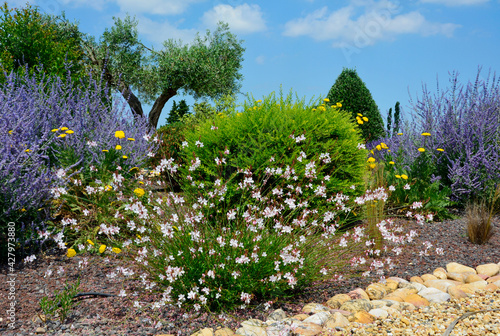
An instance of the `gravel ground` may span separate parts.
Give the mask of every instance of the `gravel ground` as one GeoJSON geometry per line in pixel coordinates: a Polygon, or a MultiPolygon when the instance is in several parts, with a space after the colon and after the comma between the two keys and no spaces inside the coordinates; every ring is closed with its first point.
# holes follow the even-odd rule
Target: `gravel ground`
{"type": "MultiPolygon", "coordinates": [[[[220,326],[236,330],[241,322],[250,318],[265,319],[269,312],[264,310],[263,305],[252,306],[246,309],[218,314],[187,312],[174,307],[162,308],[157,314],[148,309],[139,309],[133,306],[133,301],[137,300],[143,303],[156,301],[160,295],[143,295],[138,281],[111,279],[105,275],[119,266],[130,267],[118,256],[107,260],[97,256],[88,256],[88,266],[81,272],[77,266],[85,257],[79,256],[69,259],[61,255],[40,257],[35,262],[16,268],[16,328],[12,330],[8,328],[6,314],[10,300],[6,299],[9,288],[7,270],[4,266],[0,273],[0,334],[7,336],[20,335],[33,335],[38,327],[43,327],[47,335],[156,335],[163,334],[190,335],[204,327],[216,328],[220,326]],[[95,292],[117,294],[124,288],[129,294],[137,291],[138,295],[87,298],[79,301],[65,322],[51,321],[45,324],[36,319],[37,312],[40,311],[39,300],[43,297],[63,288],[66,280],[75,281],[81,275],[81,292],[95,292]],[[44,277],[45,272],[50,268],[54,271],[51,277],[44,277]],[[57,273],[60,266],[68,270],[62,274],[57,273]]],[[[482,264],[500,261],[500,225],[496,219],[496,231],[488,243],[481,245],[471,244],[466,237],[466,226],[464,218],[431,223],[421,226],[413,222],[406,223],[406,230],[416,230],[419,234],[412,243],[405,245],[401,254],[397,256],[393,253],[388,254],[395,262],[396,268],[386,271],[386,276],[396,276],[408,279],[412,276],[430,273],[437,267],[445,267],[448,262],[456,262],[473,267],[482,264]],[[429,241],[436,247],[444,248],[444,255],[419,256],[424,241],[429,241]]],[[[298,313],[305,304],[310,302],[323,303],[336,294],[345,293],[357,287],[365,288],[374,278],[351,277],[345,280],[317,283],[291,298],[277,300],[271,310],[281,308],[289,315],[298,313]]]]}

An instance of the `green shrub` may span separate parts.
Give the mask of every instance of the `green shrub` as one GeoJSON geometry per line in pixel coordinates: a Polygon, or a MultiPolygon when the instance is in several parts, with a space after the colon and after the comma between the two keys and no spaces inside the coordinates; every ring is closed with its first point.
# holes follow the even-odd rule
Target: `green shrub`
{"type": "MultiPolygon", "coordinates": [[[[340,192],[350,195],[359,195],[364,189],[365,164],[367,152],[358,145],[362,141],[357,126],[351,120],[349,114],[340,111],[336,108],[323,105],[314,110],[302,100],[293,101],[292,94],[277,97],[273,93],[262,101],[249,100],[244,104],[243,112],[238,112],[234,105],[226,104],[226,108],[219,110],[217,117],[184,131],[186,145],[181,154],[186,165],[180,168],[182,188],[188,196],[195,197],[206,188],[211,188],[216,180],[222,181],[229,188],[223,204],[214,207],[213,211],[226,211],[243,202],[239,185],[245,178],[244,174],[234,175],[239,170],[251,169],[254,181],[262,181],[265,176],[266,164],[273,160],[277,166],[284,170],[298,162],[320,161],[325,165],[322,176],[326,188],[333,193],[340,192]],[[200,167],[193,172],[189,169],[198,159],[201,163],[200,167]],[[303,152],[312,153],[307,157],[303,157],[303,152]]],[[[303,181],[293,181],[304,190],[309,182],[307,178],[303,181]]],[[[322,207],[324,198],[319,197],[314,206],[322,207]]],[[[305,163],[296,174],[304,173],[306,169],[305,163]]],[[[267,176],[269,185],[273,185],[273,177],[267,176]]],[[[269,190],[264,189],[260,195],[264,197],[269,190]]]]}
{"type": "Polygon", "coordinates": [[[350,112],[355,120],[360,114],[369,120],[359,120],[360,127],[362,135],[366,142],[376,140],[385,136],[384,125],[380,112],[370,92],[355,70],[344,68],[327,95],[327,99],[329,99],[329,104],[332,105],[341,102],[341,110],[350,112]]]}

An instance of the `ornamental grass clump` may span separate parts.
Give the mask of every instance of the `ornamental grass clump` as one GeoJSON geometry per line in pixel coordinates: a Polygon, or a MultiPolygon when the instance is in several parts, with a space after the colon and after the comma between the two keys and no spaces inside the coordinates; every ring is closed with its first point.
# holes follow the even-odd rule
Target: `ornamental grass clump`
{"type": "Polygon", "coordinates": [[[482,244],[487,243],[493,234],[493,227],[492,225],[493,217],[498,207],[497,203],[500,197],[500,184],[496,189],[494,194],[490,197],[489,202],[482,200],[478,200],[469,202],[466,207],[467,235],[470,241],[475,244],[482,244]]]}
{"type": "MultiPolygon", "coordinates": [[[[236,171],[228,176],[219,174],[212,185],[198,188],[196,192],[186,191],[181,194],[170,192],[162,199],[150,200],[156,211],[147,215],[148,225],[143,226],[136,239],[126,244],[134,247],[131,260],[143,269],[140,278],[145,289],[163,291],[163,298],[151,306],[158,309],[167,304],[196,309],[221,310],[237,307],[243,308],[252,303],[263,303],[268,309],[272,304],[272,299],[294,294],[317,280],[339,278],[355,269],[363,268],[365,277],[372,272],[379,275],[392,266],[390,258],[370,260],[370,256],[378,255],[391,248],[400,251],[399,244],[411,241],[416,232],[404,233],[391,219],[376,223],[385,244],[380,251],[374,247],[375,241],[368,237],[363,227],[356,227],[350,231],[342,231],[343,221],[370,197],[354,200],[345,194],[331,190],[326,185],[327,153],[310,153],[300,141],[290,145],[304,149],[304,158],[288,165],[282,160],[266,160],[265,167],[255,167],[264,174],[257,174],[249,168],[236,166],[236,171]],[[228,202],[229,182],[239,178],[238,189],[241,200],[238,204],[228,202]],[[329,205],[319,209],[312,206],[318,197],[329,205]],[[344,253],[358,251],[357,255],[348,260],[344,253]]],[[[181,168],[174,158],[163,161],[154,171],[176,173],[181,168]]],[[[217,152],[211,160],[221,160],[219,172],[224,172],[232,158],[230,153],[225,153],[224,162],[217,152]]],[[[201,169],[203,162],[194,158],[187,168],[192,174],[201,169]]],[[[186,146],[204,146],[203,142],[198,140],[186,146]]]]}
{"type": "MultiPolygon", "coordinates": [[[[0,165],[0,206],[3,214],[0,220],[1,231],[0,235],[1,247],[6,246],[6,226],[8,222],[14,222],[16,226],[16,241],[18,245],[33,245],[33,241],[47,241],[49,237],[55,238],[59,247],[66,248],[62,240],[64,227],[58,227],[52,234],[47,231],[47,222],[53,213],[62,210],[60,200],[51,201],[62,195],[66,195],[73,184],[85,186],[96,181],[111,180],[118,168],[127,171],[134,167],[140,167],[145,162],[148,152],[155,150],[155,144],[145,139],[149,137],[146,118],[135,118],[121,106],[103,100],[103,93],[107,89],[96,79],[90,79],[87,86],[77,85],[71,82],[70,75],[65,79],[49,77],[45,75],[21,77],[11,74],[0,87],[0,104],[2,111],[0,118],[0,150],[2,159],[0,165]],[[113,133],[118,130],[123,131],[129,139],[118,139],[113,133]],[[105,175],[98,175],[96,171],[101,171],[105,175]]],[[[2,258],[8,254],[3,253],[2,258]]]]}

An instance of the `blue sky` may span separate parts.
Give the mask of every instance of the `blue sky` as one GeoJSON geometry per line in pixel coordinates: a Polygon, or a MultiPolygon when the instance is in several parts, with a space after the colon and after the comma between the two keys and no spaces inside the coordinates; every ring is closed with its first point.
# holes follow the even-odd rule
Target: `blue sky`
{"type": "MultiPolygon", "coordinates": [[[[313,97],[325,96],[344,67],[355,68],[371,92],[383,116],[398,100],[407,112],[410,94],[414,97],[421,92],[423,82],[434,92],[438,76],[441,88],[447,85],[449,71],[458,71],[462,82],[475,79],[479,65],[483,67],[482,77],[485,78],[489,70],[500,71],[500,0],[411,0],[407,1],[347,0],[334,1],[318,0],[256,1],[230,0],[226,1],[194,0],[38,0],[28,2],[39,7],[42,12],[59,15],[63,10],[70,21],[78,20],[81,31],[97,37],[113,25],[113,16],[124,17],[127,13],[136,17],[141,40],[146,45],[161,49],[162,42],[171,38],[190,42],[198,31],[203,35],[207,29],[213,29],[218,21],[228,22],[232,32],[244,41],[245,52],[242,73],[244,77],[239,102],[245,101],[243,94],[250,93],[257,99],[283,87],[285,94],[291,89],[308,100],[313,97]]],[[[167,103],[160,118],[160,125],[165,123],[173,100],[186,99],[189,105],[194,101],[190,97],[177,95],[167,103]]],[[[10,7],[22,6],[27,0],[7,1],[10,7]]]]}

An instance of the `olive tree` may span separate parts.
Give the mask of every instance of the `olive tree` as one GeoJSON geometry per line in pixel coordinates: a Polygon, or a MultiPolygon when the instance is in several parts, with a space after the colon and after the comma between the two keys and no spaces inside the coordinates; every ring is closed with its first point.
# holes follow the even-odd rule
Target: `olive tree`
{"type": "Polygon", "coordinates": [[[153,103],[149,116],[150,127],[156,129],[160,115],[167,101],[179,93],[183,93],[194,96],[194,98],[207,97],[215,99],[227,94],[234,94],[240,89],[242,76],[239,72],[243,58],[244,49],[241,45],[242,41],[237,39],[230,31],[227,24],[219,23],[214,32],[207,31],[204,36],[197,35],[192,43],[187,44],[171,39],[164,42],[161,50],[154,50],[143,45],[139,39],[136,20],[127,16],[123,19],[114,18],[114,26],[105,30],[98,43],[92,37],[87,37],[84,46],[88,62],[94,70],[102,73],[109,86],[119,91],[127,101],[134,114],[142,116],[145,112],[141,103],[153,103]]]}

